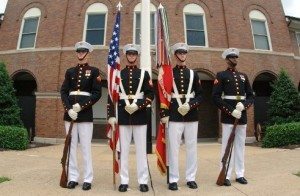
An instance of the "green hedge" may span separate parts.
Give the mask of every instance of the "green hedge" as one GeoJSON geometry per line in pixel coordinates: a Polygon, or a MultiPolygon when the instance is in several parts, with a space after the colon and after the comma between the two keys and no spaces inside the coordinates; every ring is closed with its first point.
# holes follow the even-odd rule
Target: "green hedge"
{"type": "Polygon", "coordinates": [[[277,125],[275,125],[267,127],[266,134],[264,138],[262,143],[262,147],[268,148],[271,147],[277,147],[289,145],[300,144],[300,122],[295,122],[293,123],[289,123],[277,125]]]}
{"type": "Polygon", "coordinates": [[[28,137],[28,133],[26,129],[22,127],[12,126],[0,126],[0,148],[18,150],[24,150],[27,148],[29,141],[28,137]]]}

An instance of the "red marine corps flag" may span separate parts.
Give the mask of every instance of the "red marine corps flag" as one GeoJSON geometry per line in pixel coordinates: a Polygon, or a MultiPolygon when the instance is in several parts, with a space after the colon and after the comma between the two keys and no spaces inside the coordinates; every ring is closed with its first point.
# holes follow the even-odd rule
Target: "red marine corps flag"
{"type": "MultiPolygon", "coordinates": [[[[168,45],[169,41],[167,19],[165,11],[161,3],[157,12],[157,46],[156,50],[158,71],[159,71],[158,78],[158,85],[160,105],[160,109],[168,109],[170,104],[172,88],[173,78],[173,73],[170,61],[170,56],[168,51],[169,47],[168,45]]],[[[166,136],[166,129],[165,125],[160,122],[159,128],[157,136],[156,151],[158,158],[157,164],[161,174],[165,175],[167,172],[167,164],[166,147],[167,143],[166,136]]]]}
{"type": "MultiPolygon", "coordinates": [[[[108,76],[108,93],[111,100],[114,106],[115,111],[116,111],[117,104],[119,97],[119,92],[118,92],[120,80],[120,68],[119,49],[120,27],[120,8],[121,6],[119,2],[119,9],[117,13],[112,36],[110,43],[108,58],[107,66],[108,76]]],[[[118,156],[115,156],[116,150],[117,150],[119,155],[119,132],[118,125],[115,126],[115,130],[112,130],[112,126],[108,123],[108,129],[107,136],[109,139],[109,143],[110,147],[113,151],[113,155],[114,163],[113,161],[114,175],[119,172],[118,156]]],[[[115,113],[117,119],[117,112],[115,112],[115,113]]],[[[115,176],[114,178],[114,184],[115,182],[115,176]]]]}

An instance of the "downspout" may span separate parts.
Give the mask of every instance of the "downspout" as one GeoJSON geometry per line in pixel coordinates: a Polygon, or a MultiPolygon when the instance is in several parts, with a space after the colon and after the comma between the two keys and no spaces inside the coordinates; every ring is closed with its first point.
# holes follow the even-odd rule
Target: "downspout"
{"type": "Polygon", "coordinates": [[[226,20],[226,17],[224,4],[224,0],[221,0],[223,12],[224,23],[225,25],[226,34],[227,48],[231,47],[230,46],[229,41],[228,28],[226,20]]]}

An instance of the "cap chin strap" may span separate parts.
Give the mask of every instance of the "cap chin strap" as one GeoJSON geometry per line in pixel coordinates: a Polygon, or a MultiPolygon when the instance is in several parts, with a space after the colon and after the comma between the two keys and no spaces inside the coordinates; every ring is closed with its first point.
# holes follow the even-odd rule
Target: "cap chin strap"
{"type": "Polygon", "coordinates": [[[184,60],[182,60],[178,57],[176,53],[175,54],[176,58],[181,62],[185,62],[186,61],[186,57],[184,60]]]}
{"type": "Polygon", "coordinates": [[[134,64],[136,62],[137,58],[137,56],[133,62],[129,61],[127,55],[126,56],[127,61],[131,64],[134,64]]]}
{"type": "Polygon", "coordinates": [[[232,62],[228,57],[228,59],[232,67],[234,67],[238,64],[233,62],[232,62]]]}
{"type": "Polygon", "coordinates": [[[86,54],[81,58],[79,58],[77,59],[81,61],[85,59],[88,53],[87,51],[86,54]]]}

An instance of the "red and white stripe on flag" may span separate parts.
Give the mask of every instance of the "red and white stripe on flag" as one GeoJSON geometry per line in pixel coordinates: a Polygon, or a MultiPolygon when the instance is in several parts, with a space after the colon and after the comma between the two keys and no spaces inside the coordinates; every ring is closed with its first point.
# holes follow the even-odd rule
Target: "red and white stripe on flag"
{"type": "MultiPolygon", "coordinates": [[[[108,84],[108,93],[111,100],[114,106],[117,106],[117,103],[119,99],[119,95],[120,73],[120,67],[119,50],[120,28],[120,11],[117,12],[116,18],[110,43],[107,65],[108,80],[107,78],[108,84]]],[[[116,130],[112,132],[112,128],[108,123],[107,130],[107,136],[109,139],[109,143],[111,150],[116,149],[117,153],[116,159],[114,165],[115,165],[114,172],[119,173],[119,157],[120,152],[119,139],[119,129],[117,124],[116,126],[116,130]],[[111,134],[115,133],[114,138],[114,142],[111,134]]]]}

